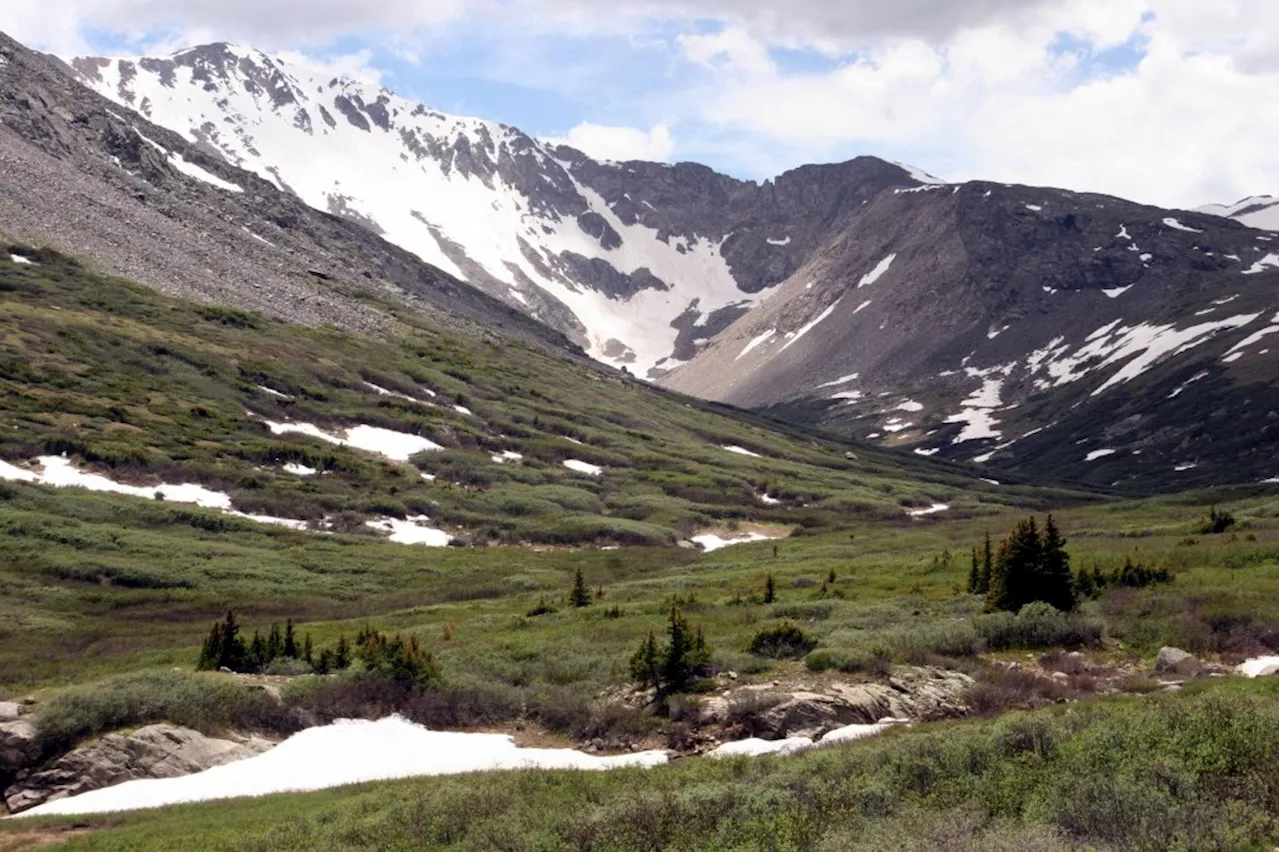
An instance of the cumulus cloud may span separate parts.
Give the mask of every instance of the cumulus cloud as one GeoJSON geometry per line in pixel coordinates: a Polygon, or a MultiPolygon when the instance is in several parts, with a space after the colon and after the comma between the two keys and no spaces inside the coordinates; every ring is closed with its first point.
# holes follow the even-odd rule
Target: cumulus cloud
{"type": "Polygon", "coordinates": [[[660,123],[647,130],[632,127],[603,125],[583,122],[572,128],[562,137],[553,137],[545,140],[554,144],[566,144],[583,152],[594,158],[617,161],[640,160],[663,162],[669,161],[676,146],[669,127],[660,123]]]}

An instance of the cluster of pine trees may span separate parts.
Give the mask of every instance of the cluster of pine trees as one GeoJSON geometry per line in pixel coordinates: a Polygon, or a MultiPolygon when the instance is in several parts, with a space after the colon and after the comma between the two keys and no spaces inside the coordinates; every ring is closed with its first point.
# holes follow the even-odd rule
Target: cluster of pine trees
{"type": "Polygon", "coordinates": [[[439,672],[434,658],[412,634],[407,639],[398,634],[389,637],[367,626],[358,633],[354,648],[343,633],[334,647],[315,650],[309,633],[299,642],[291,618],[282,627],[274,623],[265,637],[257,630],[246,643],[234,611],[229,611],[224,619],[214,623],[203,645],[197,665],[197,670],[215,670],[224,668],[237,673],[262,673],[275,661],[293,661],[320,675],[350,669],[353,660],[360,660],[366,671],[380,674],[405,685],[424,685],[439,678],[439,672]]]}
{"type": "Polygon", "coordinates": [[[642,686],[656,688],[660,697],[684,691],[703,675],[710,658],[710,649],[707,645],[701,628],[694,629],[674,603],[668,617],[668,642],[660,647],[652,630],[630,659],[630,669],[633,680],[642,686]]]}
{"type": "Polygon", "coordinates": [[[970,593],[985,595],[987,611],[1005,610],[1016,612],[1029,602],[1042,601],[1062,611],[1069,611],[1075,607],[1077,592],[1063,538],[1052,517],[1048,514],[1042,532],[1037,526],[1034,516],[1018,523],[1008,537],[1002,540],[993,555],[989,533],[985,539],[981,554],[977,548],[973,548],[969,584],[970,593]]]}
{"type": "Polygon", "coordinates": [[[1125,563],[1121,568],[1106,572],[1095,566],[1091,572],[1082,568],[1076,573],[1075,586],[1078,595],[1083,598],[1092,598],[1108,586],[1135,588],[1139,588],[1161,583],[1172,582],[1173,576],[1166,567],[1155,568],[1133,563],[1130,557],[1126,556],[1125,563]]]}

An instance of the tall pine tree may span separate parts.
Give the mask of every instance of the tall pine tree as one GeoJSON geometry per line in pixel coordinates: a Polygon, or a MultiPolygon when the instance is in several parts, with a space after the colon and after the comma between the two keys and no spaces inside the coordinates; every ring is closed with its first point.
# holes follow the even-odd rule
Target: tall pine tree
{"type": "Polygon", "coordinates": [[[1075,591],[1069,561],[1069,556],[1065,550],[1065,538],[1061,535],[1050,513],[1046,518],[1041,545],[1041,558],[1039,567],[1036,599],[1042,600],[1063,611],[1068,611],[1074,608],[1076,603],[1075,591]]]}
{"type": "Polygon", "coordinates": [[[589,606],[593,600],[589,589],[586,584],[582,569],[578,568],[575,575],[575,579],[570,594],[570,602],[572,606],[579,608],[589,606]]]}

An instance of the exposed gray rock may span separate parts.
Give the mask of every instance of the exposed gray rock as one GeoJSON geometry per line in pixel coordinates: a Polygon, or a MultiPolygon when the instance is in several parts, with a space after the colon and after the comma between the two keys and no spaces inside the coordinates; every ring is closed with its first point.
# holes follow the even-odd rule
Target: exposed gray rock
{"type": "Polygon", "coordinates": [[[1193,655],[1176,647],[1166,646],[1159,650],[1156,661],[1156,671],[1161,672],[1168,672],[1180,674],[1193,674],[1199,671],[1201,665],[1199,660],[1193,655]]]}
{"type": "Polygon", "coordinates": [[[25,719],[18,719],[0,723],[0,777],[27,767],[39,757],[39,748],[36,729],[32,723],[25,719]]]}
{"type": "Polygon", "coordinates": [[[0,722],[6,722],[16,720],[22,713],[22,705],[17,702],[4,701],[6,702],[0,702],[0,722]]]}
{"type": "Polygon", "coordinates": [[[194,730],[166,724],[153,724],[128,733],[112,733],[63,755],[47,767],[31,773],[4,791],[5,801],[11,813],[17,813],[47,801],[142,778],[169,778],[185,775],[259,754],[271,747],[272,743],[257,736],[237,741],[208,737],[194,730]]]}

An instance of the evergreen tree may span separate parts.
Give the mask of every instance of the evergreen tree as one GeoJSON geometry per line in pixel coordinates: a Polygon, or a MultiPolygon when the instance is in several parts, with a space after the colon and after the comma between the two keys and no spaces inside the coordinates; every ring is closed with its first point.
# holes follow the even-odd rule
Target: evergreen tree
{"type": "Polygon", "coordinates": [[[1091,573],[1085,569],[1081,569],[1077,574],[1075,580],[1075,590],[1079,598],[1088,599],[1094,596],[1096,588],[1091,573]]]}
{"type": "Polygon", "coordinates": [[[971,551],[971,566],[968,578],[967,589],[970,594],[977,594],[979,590],[980,580],[980,567],[977,548],[973,547],[971,551]]]}
{"type": "Polygon", "coordinates": [[[305,636],[303,645],[302,658],[308,665],[314,665],[313,660],[313,645],[311,636],[308,632],[305,636]]]}
{"type": "Polygon", "coordinates": [[[241,671],[243,666],[246,653],[245,643],[239,635],[239,626],[233,612],[229,610],[221,626],[221,639],[217,657],[216,668],[227,668],[232,671],[241,671]]]}
{"type": "Polygon", "coordinates": [[[582,570],[579,567],[576,572],[573,586],[570,593],[570,603],[575,607],[579,608],[589,606],[592,601],[592,596],[586,584],[582,570]]]}
{"type": "Polygon", "coordinates": [[[208,635],[204,641],[197,665],[197,670],[209,670],[216,669],[221,655],[222,639],[222,622],[214,622],[208,635]]]}
{"type": "Polygon", "coordinates": [[[283,641],[280,629],[278,623],[273,623],[266,643],[266,662],[268,663],[280,656],[283,652],[283,641]]]}
{"type": "Polygon", "coordinates": [[[993,554],[992,550],[990,532],[985,533],[983,554],[977,591],[980,594],[986,594],[989,589],[993,568],[993,554]]]}
{"type": "Polygon", "coordinates": [[[766,604],[771,604],[775,602],[776,596],[776,585],[773,577],[770,573],[766,578],[765,588],[763,602],[766,604]]]}
{"type": "Polygon", "coordinates": [[[255,630],[249,647],[247,663],[247,667],[256,671],[262,669],[269,662],[266,658],[266,644],[263,638],[259,632],[255,630]]]}
{"type": "Polygon", "coordinates": [[[634,681],[645,687],[656,686],[660,683],[660,675],[659,652],[655,636],[651,629],[645,639],[633,655],[630,661],[630,672],[634,681]]]}
{"type": "Polygon", "coordinates": [[[351,660],[351,651],[345,634],[340,634],[333,662],[333,668],[337,670],[345,670],[350,666],[351,660]]]}
{"type": "Polygon", "coordinates": [[[1002,541],[996,555],[986,601],[986,611],[1006,610],[1016,612],[1028,601],[1035,599],[1031,591],[1035,584],[1035,577],[1041,561],[1041,540],[1034,517],[1018,522],[1011,535],[1002,541]]]}
{"type": "Polygon", "coordinates": [[[827,583],[833,585],[836,583],[837,577],[834,568],[831,568],[828,573],[827,579],[827,583]]]}
{"type": "Polygon", "coordinates": [[[282,648],[283,656],[295,659],[299,658],[299,649],[296,640],[295,630],[291,619],[287,619],[282,648]]]}
{"type": "Polygon", "coordinates": [[[1064,612],[1074,609],[1076,602],[1075,593],[1068,555],[1065,550],[1065,540],[1057,527],[1050,513],[1046,518],[1040,549],[1040,556],[1037,587],[1034,591],[1033,599],[1044,601],[1064,612]]]}
{"type": "Polygon", "coordinates": [[[323,648],[319,654],[313,670],[318,674],[327,674],[335,668],[333,652],[327,648],[323,648]]]}

